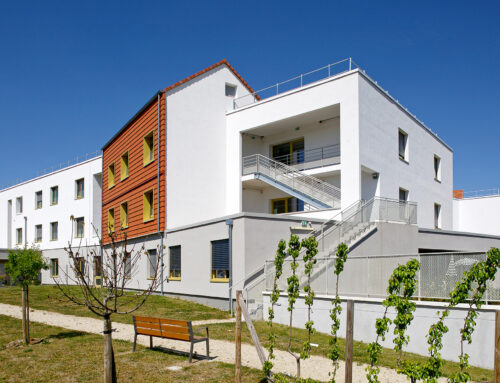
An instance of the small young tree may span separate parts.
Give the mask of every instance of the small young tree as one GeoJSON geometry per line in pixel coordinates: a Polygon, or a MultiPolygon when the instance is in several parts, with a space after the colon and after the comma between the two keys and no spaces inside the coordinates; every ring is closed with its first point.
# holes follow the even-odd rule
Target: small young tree
{"type": "Polygon", "coordinates": [[[45,270],[49,267],[47,263],[44,259],[40,250],[36,246],[30,247],[23,247],[25,248],[13,250],[9,252],[8,261],[6,265],[6,273],[11,277],[12,281],[20,284],[22,288],[22,316],[23,340],[25,344],[29,344],[31,340],[29,326],[29,286],[35,282],[40,274],[41,270],[45,270]]]}
{"type": "Polygon", "coordinates": [[[66,277],[79,287],[78,291],[62,284],[57,279],[55,282],[66,299],[77,305],[85,306],[93,313],[103,318],[104,324],[104,383],[113,383],[117,381],[114,355],[112,343],[112,326],[111,315],[116,314],[126,315],[133,312],[143,305],[151,293],[157,289],[161,281],[158,277],[159,261],[159,254],[151,265],[154,271],[150,275],[149,285],[144,289],[134,293],[125,291],[133,277],[137,264],[146,253],[143,246],[140,250],[128,249],[126,233],[122,233],[118,243],[118,234],[110,233],[109,237],[111,241],[109,248],[105,250],[102,244],[97,250],[92,249],[82,253],[81,248],[73,249],[70,243],[66,249],[74,276],[67,272],[66,277]],[[94,276],[99,273],[101,280],[100,287],[95,282],[91,276],[90,265],[94,265],[94,276]]]}

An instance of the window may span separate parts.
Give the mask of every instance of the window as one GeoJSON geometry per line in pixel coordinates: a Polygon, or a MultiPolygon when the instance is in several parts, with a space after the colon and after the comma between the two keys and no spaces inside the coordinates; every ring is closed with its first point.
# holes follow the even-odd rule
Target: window
{"type": "Polygon", "coordinates": [[[436,203],[434,205],[434,225],[436,229],[440,229],[441,227],[441,205],[436,203]]]}
{"type": "Polygon", "coordinates": [[[16,244],[18,245],[22,245],[23,241],[23,235],[22,228],[17,228],[16,231],[16,244]]]}
{"type": "Polygon", "coordinates": [[[85,275],[85,261],[83,257],[76,257],[75,260],[75,272],[76,274],[81,273],[84,277],[85,275]]]}
{"type": "Polygon", "coordinates": [[[441,181],[441,158],[436,155],[434,155],[434,179],[437,181],[441,181]]]}
{"type": "Polygon", "coordinates": [[[123,202],[120,206],[120,227],[123,229],[128,227],[128,202],[123,202]]]}
{"type": "Polygon", "coordinates": [[[51,277],[58,277],[59,274],[58,273],[59,268],[58,267],[58,259],[56,258],[50,260],[50,271],[51,277]]]}
{"type": "Polygon", "coordinates": [[[305,158],[304,151],[304,138],[296,140],[279,144],[272,147],[272,156],[274,160],[290,165],[301,163],[303,163],[305,158]]]}
{"type": "Polygon", "coordinates": [[[115,221],[114,212],[114,208],[108,210],[108,233],[113,233],[115,228],[115,221]]]}
{"type": "Polygon", "coordinates": [[[75,197],[76,199],[80,199],[84,198],[84,180],[83,178],[75,181],[75,188],[76,186],[75,197]]]}
{"type": "Polygon", "coordinates": [[[236,95],[237,86],[231,84],[227,84],[226,82],[225,89],[225,95],[229,97],[233,97],[233,99],[236,95]]]}
{"type": "Polygon", "coordinates": [[[131,255],[130,253],[126,253],[124,259],[124,277],[127,278],[131,278],[132,274],[132,264],[131,255]]]}
{"type": "Polygon", "coordinates": [[[113,163],[108,166],[108,189],[114,186],[115,184],[115,168],[114,163],[113,163]]]}
{"type": "Polygon", "coordinates": [[[212,264],[211,281],[224,282],[229,282],[229,242],[228,238],[223,240],[212,241],[212,264]]]}
{"type": "Polygon", "coordinates": [[[22,214],[23,212],[23,198],[21,197],[17,197],[16,200],[16,213],[18,214],[22,214]]]}
{"type": "Polygon", "coordinates": [[[157,250],[155,249],[151,249],[147,251],[148,259],[148,278],[154,278],[157,272],[158,263],[157,250]]]}
{"type": "Polygon", "coordinates": [[[35,194],[35,209],[41,209],[42,207],[42,191],[37,191],[35,194]]]}
{"type": "Polygon", "coordinates": [[[275,199],[271,201],[271,210],[272,214],[279,214],[291,212],[302,211],[304,210],[304,205],[303,201],[298,199],[294,197],[287,198],[283,198],[275,199]]]}
{"type": "Polygon", "coordinates": [[[53,186],[55,187],[51,187],[50,194],[50,204],[53,205],[57,205],[58,203],[58,186],[53,186]]]}
{"type": "Polygon", "coordinates": [[[399,188],[399,201],[403,202],[407,202],[408,200],[408,190],[402,189],[404,188],[399,188]]]}
{"type": "Polygon", "coordinates": [[[93,257],[94,269],[94,284],[97,288],[102,286],[102,257],[100,256],[95,256],[93,257]]]}
{"type": "Polygon", "coordinates": [[[144,165],[146,165],[150,163],[154,160],[154,130],[144,137],[143,148],[144,152],[143,155],[143,159],[144,165]]]}
{"type": "Polygon", "coordinates": [[[145,192],[143,196],[143,221],[146,222],[150,221],[154,219],[154,193],[153,189],[150,190],[145,192]]]}
{"type": "Polygon", "coordinates": [[[121,169],[120,174],[121,180],[122,180],[126,179],[129,175],[129,156],[128,151],[122,155],[121,158],[121,169]]]}
{"type": "Polygon", "coordinates": [[[80,217],[75,219],[75,237],[78,238],[83,238],[84,236],[84,217],[80,217]]]}
{"type": "Polygon", "coordinates": [[[400,130],[398,131],[399,151],[399,158],[404,161],[408,162],[408,136],[404,131],[400,130]]]}
{"type": "Polygon", "coordinates": [[[39,225],[35,225],[35,242],[39,243],[40,242],[42,241],[42,226],[40,223],[39,225]]]}
{"type": "Polygon", "coordinates": [[[169,248],[169,279],[174,280],[180,280],[181,278],[181,246],[173,246],[169,248]]]}
{"type": "Polygon", "coordinates": [[[51,233],[51,241],[55,241],[58,240],[58,222],[52,222],[50,223],[51,233]]]}

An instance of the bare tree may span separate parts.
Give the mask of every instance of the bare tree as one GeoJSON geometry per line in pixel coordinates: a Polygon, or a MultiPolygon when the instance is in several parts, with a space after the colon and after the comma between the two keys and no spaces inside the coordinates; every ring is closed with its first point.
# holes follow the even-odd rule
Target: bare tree
{"type": "Polygon", "coordinates": [[[147,287],[133,291],[128,290],[137,271],[138,264],[147,254],[143,246],[137,251],[127,243],[127,237],[125,231],[118,234],[109,233],[110,243],[105,249],[100,239],[98,247],[89,248],[89,247],[82,248],[81,243],[74,249],[70,242],[66,250],[72,272],[66,272],[66,280],[79,288],[74,288],[55,279],[53,279],[66,299],[77,305],[85,306],[93,313],[104,319],[104,383],[113,383],[117,381],[114,355],[112,341],[112,325],[111,316],[115,314],[128,315],[142,306],[150,295],[157,289],[162,280],[158,279],[160,260],[158,255],[162,252],[157,250],[155,260],[148,257],[150,272],[147,287]]]}

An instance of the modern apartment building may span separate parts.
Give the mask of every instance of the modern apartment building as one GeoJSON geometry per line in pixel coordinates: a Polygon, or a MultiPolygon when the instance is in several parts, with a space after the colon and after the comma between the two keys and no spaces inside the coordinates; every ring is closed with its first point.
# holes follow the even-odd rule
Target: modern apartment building
{"type": "MultiPolygon", "coordinates": [[[[450,147],[349,59],[255,92],[225,59],[157,93],[118,130],[102,148],[102,166],[95,161],[84,187],[95,186],[95,198],[87,201],[88,220],[99,224],[105,246],[109,246],[109,232],[118,235],[118,241],[126,233],[130,246],[144,245],[150,255],[161,254],[165,280],[160,291],[226,307],[229,293],[234,297],[234,290],[261,280],[264,261],[274,257],[278,241],[294,233],[304,237],[313,233],[324,238],[320,256],[328,256],[340,241],[348,242],[352,253],[361,255],[414,254],[418,252],[465,250],[481,251],[500,244],[500,238],[479,234],[465,235],[455,232],[453,197],[453,152],[450,147]],[[102,205],[100,197],[100,173],[102,177],[102,205]]],[[[51,180],[25,193],[22,185],[0,192],[0,206],[16,205],[16,197],[31,193],[36,208],[38,190],[45,199],[56,182],[51,180]]],[[[151,257],[145,257],[126,287],[137,289],[146,287],[152,270],[151,257]]],[[[20,217],[10,214],[8,210],[0,219],[10,241],[0,242],[0,248],[14,246],[20,217]]],[[[53,219],[51,214],[43,224],[42,248],[51,249],[45,233],[53,219]]],[[[28,243],[36,239],[36,222],[28,216],[34,231],[28,235],[28,243]]],[[[71,211],[78,201],[73,199],[67,208],[71,211]]]]}
{"type": "MultiPolygon", "coordinates": [[[[68,258],[65,249],[70,244],[75,247],[81,247],[98,246],[101,226],[101,182],[102,161],[100,155],[93,158],[60,169],[0,191],[0,249],[10,249],[19,247],[35,245],[43,250],[44,255],[50,261],[51,269],[42,273],[42,282],[51,283],[51,276],[60,277],[68,270],[68,258]]],[[[4,250],[4,261],[8,255],[4,250]]]]}

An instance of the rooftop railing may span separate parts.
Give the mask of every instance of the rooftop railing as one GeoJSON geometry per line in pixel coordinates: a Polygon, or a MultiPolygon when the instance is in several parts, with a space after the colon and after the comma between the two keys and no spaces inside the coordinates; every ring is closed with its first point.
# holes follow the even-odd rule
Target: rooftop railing
{"type": "Polygon", "coordinates": [[[492,196],[500,196],[500,188],[495,188],[497,189],[487,189],[472,191],[464,191],[463,193],[463,197],[464,199],[471,198],[476,198],[492,196]]]}
{"type": "Polygon", "coordinates": [[[290,79],[280,82],[247,95],[233,99],[233,109],[236,109],[253,104],[259,101],[294,89],[298,89],[318,81],[322,80],[359,68],[359,67],[351,58],[347,58],[309,72],[301,74],[290,79]]]}
{"type": "Polygon", "coordinates": [[[40,170],[31,176],[21,178],[17,178],[16,180],[4,184],[0,186],[0,191],[11,187],[37,178],[52,173],[70,166],[96,158],[101,156],[101,151],[97,151],[89,153],[79,156],[78,156],[73,159],[60,163],[51,167],[40,170]]]}

